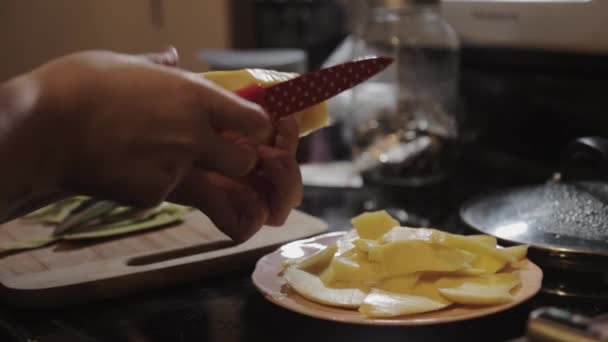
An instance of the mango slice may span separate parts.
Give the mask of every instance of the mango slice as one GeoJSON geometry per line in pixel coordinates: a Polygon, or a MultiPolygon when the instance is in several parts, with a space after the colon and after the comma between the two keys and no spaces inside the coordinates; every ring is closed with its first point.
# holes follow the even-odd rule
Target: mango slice
{"type": "Polygon", "coordinates": [[[323,304],[340,307],[351,308],[358,308],[362,303],[366,293],[358,289],[351,288],[339,289],[326,287],[318,277],[297,268],[290,267],[285,272],[284,277],[288,284],[299,294],[305,298],[323,304]]]}
{"type": "Polygon", "coordinates": [[[517,245],[515,246],[507,247],[502,250],[516,259],[516,261],[519,261],[523,259],[527,256],[528,246],[526,245],[517,245]]]}
{"type": "MultiPolygon", "coordinates": [[[[298,76],[297,74],[261,69],[243,69],[231,71],[218,71],[204,72],[201,76],[209,80],[223,88],[232,91],[249,86],[256,83],[266,86],[291,79],[298,76]]],[[[300,135],[304,136],[329,124],[326,101],[318,104],[301,111],[294,114],[299,127],[300,135]]]]}
{"type": "Polygon", "coordinates": [[[359,236],[364,239],[376,239],[380,237],[396,226],[399,226],[399,222],[393,218],[384,210],[379,210],[381,211],[366,212],[351,219],[351,223],[356,230],[359,236]]]}
{"type": "Polygon", "coordinates": [[[419,313],[434,311],[442,309],[449,305],[444,303],[438,302],[423,296],[410,295],[404,294],[393,293],[376,289],[373,289],[365,298],[362,304],[359,308],[359,311],[366,316],[371,317],[391,317],[419,313]]]}
{"type": "Polygon", "coordinates": [[[499,285],[485,284],[466,282],[455,288],[439,288],[439,292],[448,299],[456,303],[474,305],[489,305],[506,303],[512,301],[513,298],[509,291],[503,286],[499,285]]]}
{"type": "Polygon", "coordinates": [[[420,278],[420,274],[409,274],[411,275],[400,276],[389,278],[382,280],[379,286],[380,289],[395,293],[409,293],[420,278]]]}
{"type": "Polygon", "coordinates": [[[435,229],[423,228],[395,227],[380,238],[385,242],[408,241],[420,241],[438,244],[467,251],[471,253],[483,255],[488,255],[504,261],[511,262],[516,261],[515,257],[501,250],[474,239],[469,238],[465,236],[447,233],[435,229]]]}
{"type": "Polygon", "coordinates": [[[481,234],[477,234],[473,235],[469,235],[465,237],[467,238],[476,241],[480,243],[488,246],[494,248],[497,246],[497,238],[489,235],[481,234]]]}
{"type": "Polygon", "coordinates": [[[465,283],[476,283],[481,284],[503,286],[509,291],[518,285],[520,281],[517,275],[510,273],[503,273],[501,274],[497,274],[480,276],[476,277],[443,277],[437,280],[434,285],[439,288],[455,288],[460,286],[465,283]]]}
{"type": "Polygon", "coordinates": [[[524,259],[527,254],[527,246],[499,247],[495,237],[482,234],[466,236],[444,232],[436,229],[400,227],[395,219],[383,210],[357,215],[351,221],[354,227],[330,246],[309,257],[286,262],[288,282],[301,295],[318,303],[353,308],[358,307],[360,312],[367,317],[391,317],[440,310],[454,303],[466,305],[492,305],[505,303],[513,300],[512,290],[518,287],[521,282],[518,274],[509,272],[499,273],[506,265],[524,259]]]}
{"type": "Polygon", "coordinates": [[[291,267],[291,266],[308,271],[309,272],[317,274],[319,273],[328,266],[337,250],[337,244],[333,244],[309,256],[299,257],[301,258],[287,259],[283,264],[284,268],[291,267]]]}
{"type": "Polygon", "coordinates": [[[369,250],[368,255],[370,261],[379,263],[379,271],[382,277],[388,277],[405,275],[422,271],[441,272],[447,272],[456,271],[465,268],[476,257],[469,253],[458,249],[440,245],[427,243],[420,241],[411,241],[405,240],[384,244],[380,244],[369,250]]]}
{"type": "Polygon", "coordinates": [[[347,256],[342,256],[334,257],[328,267],[320,276],[325,285],[339,288],[350,287],[367,290],[372,286],[376,285],[379,273],[377,269],[378,265],[369,262],[366,255],[361,252],[356,251],[347,256]]]}

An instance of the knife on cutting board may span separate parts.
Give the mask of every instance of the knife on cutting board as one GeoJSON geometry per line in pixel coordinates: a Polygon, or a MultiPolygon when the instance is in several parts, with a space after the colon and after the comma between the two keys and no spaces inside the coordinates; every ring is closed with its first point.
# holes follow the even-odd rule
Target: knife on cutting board
{"type": "Polygon", "coordinates": [[[256,83],[235,91],[236,94],[261,106],[274,118],[287,116],[324,101],[367,80],[382,71],[392,63],[393,59],[389,57],[369,57],[310,72],[286,81],[267,86],[256,83]]]}

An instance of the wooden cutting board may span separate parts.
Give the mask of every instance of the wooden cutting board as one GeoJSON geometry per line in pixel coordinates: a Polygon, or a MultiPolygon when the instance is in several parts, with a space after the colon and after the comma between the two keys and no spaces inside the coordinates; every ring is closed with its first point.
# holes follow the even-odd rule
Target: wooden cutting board
{"type": "MultiPolygon", "coordinates": [[[[222,275],[229,272],[253,267],[259,257],[286,242],[319,234],[327,230],[327,226],[323,221],[298,211],[293,211],[283,227],[264,227],[247,242],[235,246],[230,239],[216,228],[206,216],[196,210],[186,215],[183,224],[108,239],[73,242],[62,241],[44,248],[0,256],[0,300],[10,305],[31,308],[54,307],[125,295],[145,290],[173,285],[191,280],[222,275]]],[[[0,241],[25,241],[37,236],[48,236],[54,228],[47,226],[29,224],[16,220],[0,226],[0,241]]]]}

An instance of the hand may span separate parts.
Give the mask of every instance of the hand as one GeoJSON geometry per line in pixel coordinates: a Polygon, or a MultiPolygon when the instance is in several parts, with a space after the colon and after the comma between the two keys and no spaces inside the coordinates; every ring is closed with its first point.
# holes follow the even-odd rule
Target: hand
{"type": "Polygon", "coordinates": [[[51,62],[15,81],[29,89],[20,93],[36,94],[35,106],[30,114],[21,116],[20,130],[13,130],[12,141],[24,141],[24,129],[36,137],[34,150],[43,151],[44,157],[37,156],[38,164],[55,176],[47,183],[62,190],[116,200],[134,206],[152,206],[167,198],[199,208],[230,236],[240,240],[251,235],[263,224],[280,225],[301,196],[301,182],[294,156],[297,143],[297,128],[293,119],[281,121],[274,136],[270,119],[258,106],[225,91],[196,75],[167,66],[177,64],[177,56],[173,50],[164,54],[136,56],[102,52],[88,52],[71,55],[51,62]],[[257,174],[251,174],[257,164],[257,174]]]}
{"type": "Polygon", "coordinates": [[[238,179],[230,178],[218,173],[198,168],[194,168],[181,182],[170,196],[171,200],[199,208],[209,216],[215,224],[234,240],[241,241],[247,240],[252,235],[264,224],[274,226],[282,225],[292,209],[300,205],[302,196],[302,182],[299,167],[295,158],[299,133],[296,121],[293,117],[287,117],[278,122],[276,126],[277,131],[273,147],[261,145],[258,149],[258,167],[257,172],[238,179]]]}

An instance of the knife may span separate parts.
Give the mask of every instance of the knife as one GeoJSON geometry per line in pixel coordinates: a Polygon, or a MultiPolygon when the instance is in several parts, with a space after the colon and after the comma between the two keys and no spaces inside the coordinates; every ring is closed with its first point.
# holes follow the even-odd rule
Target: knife
{"type": "Polygon", "coordinates": [[[272,85],[266,87],[258,83],[236,90],[236,94],[263,107],[271,117],[276,118],[287,116],[324,101],[365,81],[383,70],[391,64],[394,59],[387,57],[369,57],[310,72],[292,79],[272,85]]]}
{"type": "Polygon", "coordinates": [[[60,235],[77,226],[90,221],[100,216],[109,212],[118,206],[118,203],[112,201],[100,200],[91,200],[86,207],[72,215],[65,220],[59,225],[55,229],[53,233],[54,237],[60,235]]]}

